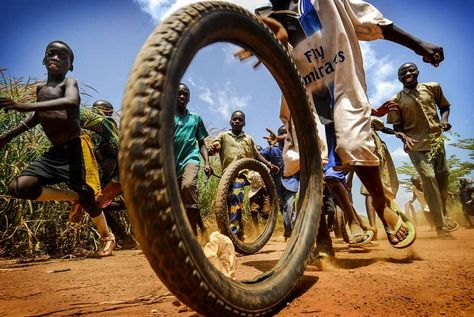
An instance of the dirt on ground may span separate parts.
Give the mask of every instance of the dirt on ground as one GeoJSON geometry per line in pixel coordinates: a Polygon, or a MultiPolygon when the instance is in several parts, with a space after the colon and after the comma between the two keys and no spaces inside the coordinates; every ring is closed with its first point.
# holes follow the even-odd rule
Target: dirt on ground
{"type": "MultiPolygon", "coordinates": [[[[474,230],[461,229],[453,233],[455,240],[440,240],[436,238],[436,233],[420,226],[417,240],[413,247],[403,250],[397,250],[389,246],[386,240],[377,241],[365,248],[349,249],[336,238],[335,245],[337,251],[335,263],[324,263],[322,271],[315,271],[313,267],[309,267],[286,305],[278,312],[278,316],[474,316],[474,230]]],[[[177,316],[188,317],[197,315],[174,297],[160,281],[150,267],[144,255],[139,250],[117,251],[115,256],[100,259],[62,260],[47,260],[24,263],[5,259],[0,260],[0,316],[76,316],[81,315],[104,316],[177,316]]],[[[238,257],[238,275],[259,273],[271,267],[286,245],[280,236],[272,238],[262,251],[255,255],[238,257]]]]}

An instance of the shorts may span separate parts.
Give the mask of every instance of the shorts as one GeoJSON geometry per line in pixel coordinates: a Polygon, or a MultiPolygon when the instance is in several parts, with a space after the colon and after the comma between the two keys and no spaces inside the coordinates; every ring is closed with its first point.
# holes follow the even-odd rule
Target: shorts
{"type": "Polygon", "coordinates": [[[46,152],[41,156],[32,162],[19,176],[30,176],[39,177],[42,186],[62,183],[66,183],[70,189],[76,192],[80,192],[93,190],[95,195],[100,192],[100,184],[97,163],[92,151],[92,145],[90,139],[87,135],[81,135],[61,145],[54,145],[46,152]]]}

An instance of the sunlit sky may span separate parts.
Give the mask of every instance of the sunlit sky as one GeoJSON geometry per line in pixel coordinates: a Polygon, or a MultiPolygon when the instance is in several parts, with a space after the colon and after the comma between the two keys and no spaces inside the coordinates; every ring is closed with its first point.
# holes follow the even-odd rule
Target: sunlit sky
{"type": "MultiPolygon", "coordinates": [[[[53,40],[62,40],[70,44],[75,54],[74,71],[67,75],[77,79],[83,87],[90,86],[96,90],[86,90],[92,97],[83,97],[83,103],[89,104],[98,99],[108,99],[119,111],[127,78],[136,56],[146,39],[163,17],[178,7],[197,1],[183,0],[92,0],[70,1],[2,0],[0,26],[3,33],[0,48],[0,68],[7,69],[8,76],[39,79],[45,79],[46,71],[41,63],[46,45],[53,40]]],[[[452,106],[450,121],[453,125],[453,130],[465,138],[473,138],[474,111],[472,105],[474,98],[473,56],[474,50],[471,19],[474,13],[474,2],[462,0],[444,1],[423,0],[369,1],[398,26],[420,38],[443,46],[446,59],[437,69],[425,63],[411,51],[394,43],[382,40],[362,43],[369,96],[374,107],[388,99],[402,87],[396,76],[397,69],[403,62],[414,61],[420,68],[420,81],[435,81],[440,83],[447,98],[452,106]]],[[[194,59],[183,79],[191,89],[190,110],[201,114],[208,128],[223,129],[228,127],[230,113],[239,108],[247,114],[246,132],[253,136],[258,144],[265,145],[266,127],[277,129],[281,124],[278,117],[280,94],[279,88],[263,66],[254,71],[250,63],[240,63],[231,56],[236,47],[227,44],[216,44],[202,50],[194,59]]],[[[387,143],[397,165],[409,159],[403,151],[400,141],[390,136],[382,136],[387,143]]],[[[251,10],[270,2],[260,0],[233,0],[251,10]]],[[[360,212],[365,209],[356,184],[354,188],[356,209],[360,212]]],[[[449,146],[446,151],[467,160],[467,153],[449,146]]],[[[402,207],[410,195],[401,188],[397,200],[402,207]]],[[[454,141],[457,137],[448,135],[454,141]]]]}

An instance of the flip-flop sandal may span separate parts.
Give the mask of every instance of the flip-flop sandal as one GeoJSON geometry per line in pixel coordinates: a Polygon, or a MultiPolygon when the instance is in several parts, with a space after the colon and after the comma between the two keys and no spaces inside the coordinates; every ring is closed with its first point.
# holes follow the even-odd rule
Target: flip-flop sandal
{"type": "Polygon", "coordinates": [[[374,235],[374,231],[370,230],[368,230],[361,233],[353,234],[355,235],[351,236],[351,240],[354,241],[356,237],[363,236],[367,237],[362,241],[358,242],[349,242],[349,247],[358,247],[366,245],[370,243],[374,235]]]}
{"type": "Polygon", "coordinates": [[[446,218],[445,220],[445,224],[444,228],[447,232],[451,232],[455,231],[459,229],[459,224],[457,222],[450,218],[446,218]]]}
{"type": "Polygon", "coordinates": [[[412,244],[413,244],[416,238],[416,231],[414,226],[411,222],[404,214],[400,212],[396,212],[398,216],[398,219],[396,224],[394,230],[389,229],[391,228],[385,227],[385,230],[388,236],[389,235],[396,236],[396,234],[404,222],[407,225],[408,229],[408,233],[405,238],[397,243],[393,243],[389,238],[388,240],[392,247],[399,249],[402,249],[408,247],[412,244]]]}

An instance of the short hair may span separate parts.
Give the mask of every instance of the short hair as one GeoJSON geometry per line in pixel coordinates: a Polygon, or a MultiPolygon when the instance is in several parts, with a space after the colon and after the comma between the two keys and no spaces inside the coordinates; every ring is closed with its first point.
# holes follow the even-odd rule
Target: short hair
{"type": "Polygon", "coordinates": [[[231,117],[231,118],[235,115],[233,114],[240,113],[244,116],[243,117],[245,121],[245,113],[243,111],[239,110],[236,110],[232,112],[231,117]]]}
{"type": "Polygon", "coordinates": [[[277,133],[279,134],[277,135],[282,135],[287,132],[285,126],[283,125],[281,126],[280,126],[277,133]]]}
{"type": "Polygon", "coordinates": [[[50,46],[55,43],[58,43],[66,47],[68,55],[69,55],[71,64],[72,66],[74,59],[74,54],[71,48],[68,44],[63,41],[59,40],[56,40],[51,42],[47,45],[46,49],[50,46]]]}
{"type": "Polygon", "coordinates": [[[189,88],[185,83],[181,82],[180,82],[178,86],[178,87],[182,85],[182,86],[186,87],[186,88],[189,92],[189,88]]]}
{"type": "Polygon", "coordinates": [[[110,116],[113,114],[114,109],[111,103],[105,100],[98,100],[93,103],[92,108],[93,108],[101,112],[103,115],[110,116]]]}

